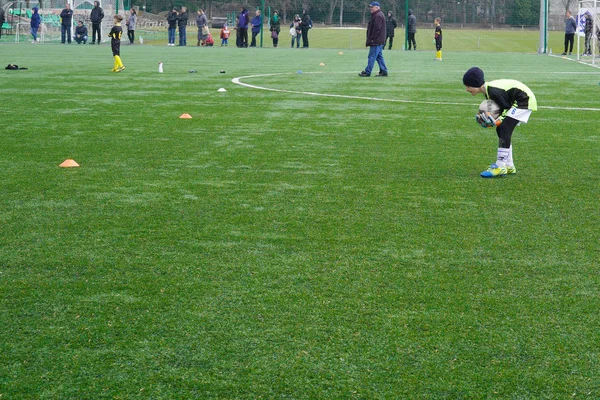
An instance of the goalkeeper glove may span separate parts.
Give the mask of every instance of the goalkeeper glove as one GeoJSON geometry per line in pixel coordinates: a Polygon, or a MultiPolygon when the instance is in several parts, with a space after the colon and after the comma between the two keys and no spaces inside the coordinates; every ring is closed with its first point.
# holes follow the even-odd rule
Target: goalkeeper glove
{"type": "Polygon", "coordinates": [[[497,119],[490,115],[484,112],[483,112],[476,114],[476,120],[481,126],[485,128],[492,127],[496,127],[500,125],[502,121],[501,117],[497,118],[497,119]]]}

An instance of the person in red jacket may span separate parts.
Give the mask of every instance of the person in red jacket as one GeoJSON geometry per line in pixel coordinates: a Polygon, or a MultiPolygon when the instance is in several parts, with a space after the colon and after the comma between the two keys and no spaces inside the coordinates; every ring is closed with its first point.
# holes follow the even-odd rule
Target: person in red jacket
{"type": "Polygon", "coordinates": [[[374,1],[369,4],[371,15],[371,19],[368,24],[366,46],[369,47],[368,64],[364,71],[357,74],[361,77],[370,77],[375,61],[377,61],[380,70],[377,76],[384,77],[388,76],[388,70],[383,57],[383,50],[386,40],[386,22],[384,14],[381,10],[379,2],[374,1]]]}

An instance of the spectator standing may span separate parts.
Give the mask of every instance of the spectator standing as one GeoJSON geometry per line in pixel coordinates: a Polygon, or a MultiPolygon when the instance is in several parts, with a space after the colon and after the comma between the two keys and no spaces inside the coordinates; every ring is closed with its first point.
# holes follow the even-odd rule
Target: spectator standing
{"type": "Polygon", "coordinates": [[[176,28],[177,28],[178,20],[179,17],[177,9],[174,7],[171,12],[169,12],[167,16],[168,28],[168,45],[166,46],[175,46],[176,28]]]}
{"type": "Polygon", "coordinates": [[[291,42],[291,48],[295,47],[294,46],[294,42],[296,41],[296,48],[300,48],[300,39],[302,34],[301,25],[301,20],[300,15],[296,14],[293,19],[292,23],[290,25],[290,33],[292,37],[291,42]]]}
{"type": "Polygon", "coordinates": [[[71,30],[73,11],[68,2],[65,7],[62,11],[60,15],[61,19],[61,43],[64,44],[66,39],[69,44],[71,43],[71,30]]]}
{"type": "Polygon", "coordinates": [[[270,27],[271,35],[273,43],[273,47],[277,47],[279,38],[281,23],[280,19],[278,15],[278,11],[275,10],[273,16],[270,21],[270,27]]]}
{"type": "Polygon", "coordinates": [[[308,48],[309,46],[308,32],[312,27],[312,21],[308,13],[307,14],[307,10],[303,10],[303,15],[301,21],[301,31],[303,43],[303,48],[308,48]]]}
{"type": "Polygon", "coordinates": [[[179,15],[178,21],[179,33],[179,46],[186,46],[187,44],[186,29],[188,21],[188,14],[186,5],[181,7],[181,12],[179,15]]]}
{"type": "Polygon", "coordinates": [[[75,29],[75,34],[74,38],[77,44],[82,44],[80,43],[86,44],[86,43],[88,39],[88,30],[86,26],[84,26],[83,21],[79,20],[75,29]]]}
{"type": "Polygon", "coordinates": [[[584,33],[585,35],[585,47],[583,55],[591,56],[592,54],[591,47],[592,43],[593,25],[593,18],[589,11],[586,11],[585,15],[584,13],[585,19],[584,33]]]}
{"type": "Polygon", "coordinates": [[[104,17],[104,13],[102,8],[100,6],[99,1],[94,1],[94,6],[90,14],[90,21],[92,24],[92,39],[90,43],[94,45],[97,37],[98,46],[101,42],[101,24],[104,17]]]}
{"type": "Polygon", "coordinates": [[[41,18],[39,13],[38,12],[38,7],[33,7],[32,11],[33,11],[31,18],[30,25],[30,32],[32,36],[32,43],[35,43],[34,44],[39,42],[39,38],[37,35],[39,28],[41,24],[41,18]]]}
{"type": "Polygon", "coordinates": [[[435,24],[435,28],[434,37],[436,48],[436,57],[434,60],[438,61],[442,61],[442,37],[441,18],[437,17],[434,22],[435,24]]]}
{"type": "Polygon", "coordinates": [[[130,13],[126,24],[127,28],[127,34],[130,44],[132,45],[134,44],[136,23],[137,23],[137,13],[134,7],[130,7],[130,13]]]}
{"type": "Polygon", "coordinates": [[[395,35],[394,31],[397,26],[397,22],[393,17],[392,11],[388,11],[386,21],[386,44],[389,40],[389,45],[388,49],[391,50],[392,48],[394,36],[395,35]]]}
{"type": "Polygon", "coordinates": [[[223,27],[220,32],[221,46],[228,46],[228,39],[230,35],[230,32],[228,27],[227,24],[224,24],[223,27]]]}
{"type": "Polygon", "coordinates": [[[5,15],[4,10],[1,6],[0,9],[0,39],[2,35],[2,31],[1,27],[2,25],[5,21],[5,15]]]}
{"type": "Polygon", "coordinates": [[[242,6],[238,24],[238,32],[240,36],[240,45],[237,47],[248,47],[248,34],[249,14],[248,10],[242,6]]]}
{"type": "Polygon", "coordinates": [[[417,45],[416,44],[415,35],[417,31],[416,27],[417,23],[416,17],[413,12],[412,9],[409,9],[408,14],[408,24],[407,28],[408,34],[408,50],[412,50],[411,49],[412,46],[416,52],[417,45]]]}
{"type": "Polygon", "coordinates": [[[570,56],[572,53],[574,42],[574,38],[577,27],[577,24],[575,20],[570,11],[566,11],[565,26],[564,53],[563,51],[562,55],[567,55],[567,49],[570,56]]]}
{"type": "Polygon", "coordinates": [[[371,18],[368,25],[367,32],[366,46],[369,47],[368,62],[367,66],[364,71],[357,74],[361,77],[370,77],[375,61],[377,61],[380,70],[378,76],[383,77],[388,76],[388,70],[383,57],[383,50],[386,40],[386,22],[384,14],[381,10],[379,2],[371,2],[369,5],[371,14],[371,18]]]}
{"type": "Polygon", "coordinates": [[[242,47],[242,41],[241,34],[239,26],[239,18],[240,17],[236,16],[235,25],[234,24],[234,29],[236,33],[236,46],[239,47],[237,48],[242,47]]]}
{"type": "Polygon", "coordinates": [[[207,18],[205,14],[202,9],[197,10],[196,23],[198,29],[197,38],[197,46],[204,45],[205,40],[207,39],[209,34],[208,29],[208,23],[207,18]]]}
{"type": "Polygon", "coordinates": [[[251,23],[252,40],[251,41],[250,47],[256,47],[256,36],[260,33],[262,26],[262,19],[261,12],[260,10],[256,10],[255,15],[252,20],[251,23]]]}

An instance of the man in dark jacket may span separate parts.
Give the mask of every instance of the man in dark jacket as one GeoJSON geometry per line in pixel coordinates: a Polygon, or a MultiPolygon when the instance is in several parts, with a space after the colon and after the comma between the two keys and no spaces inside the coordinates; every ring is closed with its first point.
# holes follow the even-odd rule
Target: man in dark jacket
{"type": "Polygon", "coordinates": [[[182,5],[178,20],[179,34],[179,46],[186,46],[187,44],[186,29],[188,21],[188,16],[187,7],[182,5]]]}
{"type": "Polygon", "coordinates": [[[70,45],[71,42],[71,30],[73,11],[70,7],[70,4],[67,3],[65,7],[62,11],[60,15],[61,19],[61,43],[65,45],[65,38],[70,45]]]}
{"type": "Polygon", "coordinates": [[[397,26],[397,21],[393,18],[392,11],[388,11],[386,22],[386,35],[387,33],[386,43],[389,39],[389,45],[388,49],[391,50],[393,42],[394,36],[394,31],[397,26]]]}
{"type": "Polygon", "coordinates": [[[574,38],[577,28],[577,23],[572,15],[570,11],[566,11],[565,26],[564,53],[563,51],[562,55],[567,55],[567,49],[570,56],[572,53],[574,42],[574,38]],[[570,49],[569,47],[570,44],[570,49]]]}
{"type": "Polygon", "coordinates": [[[101,25],[104,15],[103,9],[99,6],[99,1],[94,1],[94,6],[90,14],[90,20],[92,24],[92,39],[90,44],[95,44],[97,37],[97,43],[100,44],[101,42],[101,25]]]}
{"type": "Polygon", "coordinates": [[[175,41],[177,25],[179,16],[178,13],[177,9],[175,7],[168,13],[167,17],[168,27],[168,46],[175,46],[175,41]]]}
{"type": "Polygon", "coordinates": [[[83,25],[83,20],[82,22],[81,20],[77,22],[77,25],[75,29],[75,35],[74,37],[75,41],[79,44],[83,43],[84,44],[87,42],[88,38],[88,31],[87,27],[83,25]]]}
{"type": "Polygon", "coordinates": [[[368,64],[364,71],[357,74],[361,77],[370,77],[375,61],[377,61],[380,71],[377,76],[383,77],[388,76],[388,70],[383,57],[383,50],[386,40],[386,24],[385,17],[380,8],[380,3],[375,1],[369,4],[371,15],[371,19],[368,24],[366,46],[369,47],[368,64]]]}
{"type": "Polygon", "coordinates": [[[4,22],[5,22],[5,17],[4,10],[0,5],[0,39],[2,35],[2,31],[1,27],[4,22]]]}
{"type": "Polygon", "coordinates": [[[306,10],[303,10],[303,15],[301,19],[301,24],[300,24],[302,36],[303,46],[303,48],[308,48],[309,46],[308,32],[312,27],[312,21],[306,10]]]}
{"type": "Polygon", "coordinates": [[[591,48],[592,44],[593,25],[594,23],[593,18],[589,11],[584,14],[585,20],[584,32],[585,36],[585,46],[583,55],[592,56],[591,48]]]}
{"type": "Polygon", "coordinates": [[[415,35],[417,30],[416,28],[417,22],[416,17],[413,13],[412,9],[408,9],[408,23],[407,27],[408,35],[408,50],[411,50],[411,46],[414,47],[415,52],[416,50],[416,46],[415,35]]]}

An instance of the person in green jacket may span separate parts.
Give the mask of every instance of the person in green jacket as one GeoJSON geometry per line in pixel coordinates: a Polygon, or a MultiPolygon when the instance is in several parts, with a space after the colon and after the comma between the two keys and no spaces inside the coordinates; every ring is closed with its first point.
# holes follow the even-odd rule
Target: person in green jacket
{"type": "Polygon", "coordinates": [[[278,11],[274,11],[272,18],[270,20],[270,27],[271,35],[273,43],[273,47],[277,47],[278,45],[279,36],[281,23],[278,13],[278,11]]]}

